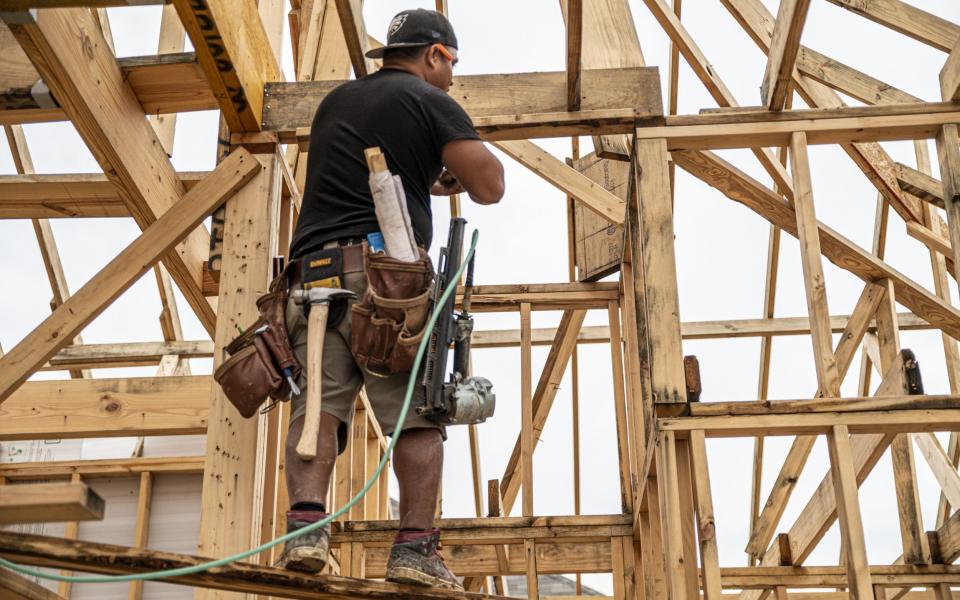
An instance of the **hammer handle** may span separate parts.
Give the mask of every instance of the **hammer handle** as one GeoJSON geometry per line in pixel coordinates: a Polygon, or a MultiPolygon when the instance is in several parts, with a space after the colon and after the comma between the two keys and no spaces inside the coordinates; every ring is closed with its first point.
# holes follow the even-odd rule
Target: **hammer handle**
{"type": "Polygon", "coordinates": [[[296,450],[300,458],[308,461],[316,458],[321,414],[322,368],[324,339],[328,316],[329,304],[324,302],[311,305],[308,317],[307,378],[307,393],[305,418],[300,438],[296,450]]]}

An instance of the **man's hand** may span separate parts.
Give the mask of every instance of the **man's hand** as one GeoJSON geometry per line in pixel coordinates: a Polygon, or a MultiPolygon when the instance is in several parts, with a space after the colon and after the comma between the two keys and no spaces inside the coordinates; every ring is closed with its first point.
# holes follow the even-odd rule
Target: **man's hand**
{"type": "Polygon", "coordinates": [[[438,178],[432,187],[430,193],[436,196],[449,196],[455,194],[462,193],[464,190],[457,178],[449,171],[445,169],[438,178]]]}

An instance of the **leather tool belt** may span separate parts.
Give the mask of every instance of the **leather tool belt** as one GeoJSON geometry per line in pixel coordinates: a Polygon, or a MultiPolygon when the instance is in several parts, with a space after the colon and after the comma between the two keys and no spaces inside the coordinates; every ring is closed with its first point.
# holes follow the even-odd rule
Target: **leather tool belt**
{"type": "Polygon", "coordinates": [[[387,377],[392,374],[410,371],[428,318],[430,295],[434,273],[431,261],[425,250],[420,247],[418,260],[413,262],[401,261],[381,253],[365,252],[365,269],[369,285],[361,301],[351,307],[351,349],[355,359],[365,371],[376,376],[387,377]]]}
{"type": "Polygon", "coordinates": [[[288,298],[288,278],[294,262],[282,271],[271,283],[268,292],[257,299],[256,303],[260,316],[224,349],[229,356],[215,371],[214,378],[228,399],[243,417],[250,419],[267,399],[282,400],[289,398],[301,371],[301,367],[295,356],[289,341],[285,315],[288,298]]]}

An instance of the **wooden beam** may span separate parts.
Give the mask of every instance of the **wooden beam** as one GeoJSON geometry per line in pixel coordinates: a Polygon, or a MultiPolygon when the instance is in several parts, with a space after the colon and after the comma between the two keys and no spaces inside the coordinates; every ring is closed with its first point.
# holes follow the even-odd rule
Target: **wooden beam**
{"type": "Polygon", "coordinates": [[[956,104],[949,102],[903,105],[800,110],[775,113],[753,110],[738,112],[720,112],[697,115],[667,116],[665,125],[638,128],[637,133],[639,139],[666,139],[670,151],[780,146],[789,143],[789,136],[796,131],[806,133],[809,144],[839,144],[934,138],[942,125],[960,120],[960,110],[956,104]]]}
{"type": "Polygon", "coordinates": [[[789,156],[793,178],[795,207],[797,216],[797,234],[800,241],[802,268],[811,327],[811,333],[816,371],[820,393],[829,397],[839,396],[841,382],[828,321],[829,315],[821,255],[818,225],[813,203],[812,185],[807,150],[806,134],[799,132],[791,135],[789,156]]]}
{"type": "Polygon", "coordinates": [[[71,478],[75,474],[87,479],[96,478],[133,477],[145,472],[156,474],[202,474],[203,456],[180,456],[176,457],[105,459],[70,461],[53,461],[6,463],[0,465],[0,476],[10,481],[71,478]]]}
{"type": "MultiPolygon", "coordinates": [[[[893,281],[898,302],[906,306],[953,337],[960,338],[960,312],[916,283],[823,224],[818,223],[822,253],[831,261],[868,282],[889,278],[893,281]]],[[[675,152],[673,156],[678,165],[734,200],[742,203],[757,212],[767,220],[796,236],[795,211],[784,199],[729,163],[709,152],[675,152]]]]}
{"type": "Polygon", "coordinates": [[[960,40],[958,40],[951,51],[939,75],[942,99],[946,101],[960,100],[960,40]]]}
{"type": "Polygon", "coordinates": [[[39,584],[15,573],[7,569],[2,569],[0,572],[0,589],[8,600],[65,600],[64,597],[51,591],[39,584]]]}
{"type": "Polygon", "coordinates": [[[283,77],[273,52],[255,3],[246,1],[238,2],[227,0],[174,0],[177,11],[196,52],[198,61],[205,74],[222,113],[232,132],[260,131],[264,107],[264,83],[271,81],[281,81],[283,77]]]}
{"type": "Polygon", "coordinates": [[[362,0],[336,0],[336,5],[350,58],[357,79],[374,72],[372,60],[365,56],[368,46],[368,38],[364,24],[362,0]]]}
{"type": "Polygon", "coordinates": [[[960,37],[960,26],[947,20],[922,10],[900,0],[870,0],[866,2],[859,0],[826,0],[833,4],[857,14],[944,52],[949,52],[960,37]]]}
{"type": "Polygon", "coordinates": [[[581,82],[583,31],[583,0],[567,0],[566,11],[566,61],[567,83],[567,110],[575,111],[580,109],[581,101],[581,82]]]}
{"type": "MultiPolygon", "coordinates": [[[[528,127],[553,121],[559,125],[591,119],[602,119],[592,124],[598,128],[616,119],[640,120],[663,115],[658,77],[656,68],[632,67],[628,68],[585,69],[582,74],[583,97],[580,111],[568,112],[566,108],[566,73],[562,71],[534,73],[466,75],[455,77],[449,93],[468,113],[481,131],[493,135],[498,129],[509,130],[511,120],[520,122],[511,127],[528,127]]],[[[271,100],[265,108],[263,131],[279,133],[281,142],[289,142],[298,128],[309,128],[317,105],[331,91],[344,81],[272,82],[265,87],[271,100]]]]}
{"type": "Polygon", "coordinates": [[[0,524],[101,520],[104,514],[105,501],[87,485],[81,482],[65,482],[61,483],[33,483],[6,485],[0,486],[0,524]]]}
{"type": "Polygon", "coordinates": [[[945,208],[943,197],[942,183],[928,174],[910,167],[901,163],[897,163],[897,179],[902,189],[911,194],[942,209],[945,208]]]}
{"type": "MultiPolygon", "coordinates": [[[[188,575],[167,580],[172,583],[210,589],[306,600],[351,600],[359,598],[404,598],[413,600],[466,599],[507,600],[502,597],[415,586],[346,578],[333,575],[314,576],[278,568],[237,562],[208,573],[188,575]]],[[[124,574],[148,572],[163,568],[176,568],[196,565],[209,559],[200,557],[117,546],[6,532],[0,532],[0,555],[22,564],[68,568],[88,572],[107,574],[124,574]]]]}
{"type": "MultiPolygon", "coordinates": [[[[201,494],[199,552],[212,556],[223,556],[242,551],[259,542],[263,504],[262,487],[265,467],[266,427],[260,428],[257,419],[243,419],[217,384],[209,388],[209,424],[207,429],[205,475],[201,494]]],[[[237,336],[238,328],[249,327],[259,316],[256,299],[267,292],[273,276],[272,261],[277,252],[282,178],[280,164],[282,158],[275,153],[257,156],[255,178],[244,189],[225,203],[223,261],[220,283],[213,369],[218,368],[227,358],[226,346],[237,336]]],[[[221,162],[218,169],[232,161],[243,151],[237,148],[221,162]]],[[[212,598],[213,592],[200,592],[198,598],[212,598]]]]}
{"type": "Polygon", "coordinates": [[[597,214],[615,224],[622,224],[624,220],[624,204],[623,200],[561,161],[531,141],[525,140],[494,142],[493,145],[561,191],[583,203],[597,214]]]}
{"type": "MultiPolygon", "coordinates": [[[[537,437],[534,431],[534,421],[532,375],[532,346],[530,337],[531,317],[530,305],[524,302],[521,306],[520,315],[520,332],[521,336],[520,359],[521,383],[521,408],[520,429],[522,508],[522,515],[528,517],[533,515],[534,507],[533,468],[533,456],[537,437]]],[[[527,548],[527,555],[532,554],[532,548],[527,548]]]]}
{"type": "MultiPolygon", "coordinates": [[[[125,82],[112,53],[106,45],[89,11],[85,9],[64,9],[52,11],[38,11],[36,20],[9,26],[54,93],[108,177],[122,192],[126,204],[140,227],[146,229],[186,194],[169,159],[144,115],[143,109],[125,82]]],[[[214,308],[202,294],[201,277],[202,262],[206,256],[208,240],[201,228],[186,233],[174,252],[167,253],[164,260],[181,290],[207,330],[211,333],[216,316],[214,308]]]]}
{"type": "Polygon", "coordinates": [[[761,89],[762,100],[769,110],[782,110],[791,91],[792,76],[800,44],[800,40],[810,4],[810,0],[781,0],[773,35],[768,54],[768,60],[761,89]]]}
{"type": "Polygon", "coordinates": [[[911,436],[930,468],[950,506],[960,506],[960,475],[936,437],[933,433],[918,433],[911,436]]]}
{"type": "Polygon", "coordinates": [[[854,469],[852,452],[849,433],[845,425],[834,425],[827,436],[831,467],[837,499],[837,509],[843,547],[847,563],[847,575],[851,600],[873,600],[873,592],[867,558],[863,527],[858,497],[858,483],[854,469]]]}
{"type": "MultiPolygon", "coordinates": [[[[141,472],[139,480],[136,520],[134,528],[134,548],[147,548],[151,514],[153,487],[153,480],[150,472],[141,472]]],[[[131,581],[128,593],[128,600],[141,600],[143,593],[143,581],[131,581]]]]}
{"type": "Polygon", "coordinates": [[[857,70],[812,49],[801,46],[797,59],[796,67],[800,74],[823,85],[870,105],[919,103],[923,100],[896,87],[857,70]]]}
{"type": "Polygon", "coordinates": [[[0,441],[153,435],[176,435],[199,434],[206,432],[208,408],[204,400],[213,382],[209,376],[182,377],[31,381],[21,386],[0,408],[3,419],[0,429],[0,441]]]}
{"type": "Polygon", "coordinates": [[[650,364],[651,392],[654,404],[668,404],[678,408],[687,404],[683,365],[673,227],[673,214],[667,163],[669,158],[664,140],[637,140],[635,146],[636,163],[634,176],[638,199],[638,229],[631,242],[640,252],[643,276],[644,300],[647,315],[646,330],[650,364]]]}
{"type": "Polygon", "coordinates": [[[697,511],[698,536],[703,577],[703,590],[704,600],[722,600],[716,528],[706,447],[703,432],[695,431],[690,434],[691,463],[693,471],[693,481],[697,511]]]}
{"type": "Polygon", "coordinates": [[[238,150],[158,220],[63,304],[49,317],[0,359],[0,401],[4,400],[37,369],[41,366],[141,276],[164,254],[195,229],[212,209],[221,204],[256,174],[260,166],[256,159],[244,151],[238,150]]]}
{"type": "Polygon", "coordinates": [[[952,251],[948,256],[953,259],[953,273],[955,277],[960,276],[960,137],[957,124],[946,124],[939,129],[936,138],[936,142],[942,181],[942,196],[944,200],[947,216],[947,221],[952,251]]]}
{"type": "Polygon", "coordinates": [[[955,407],[955,402],[950,400],[951,408],[912,409],[905,407],[892,418],[884,411],[828,412],[788,416],[782,415],[752,415],[717,417],[665,417],[658,420],[661,431],[683,432],[702,428],[707,437],[744,437],[755,436],[762,432],[766,436],[801,435],[822,435],[834,424],[844,425],[856,434],[887,434],[910,433],[922,431],[947,431],[960,427],[960,408],[955,407]]]}

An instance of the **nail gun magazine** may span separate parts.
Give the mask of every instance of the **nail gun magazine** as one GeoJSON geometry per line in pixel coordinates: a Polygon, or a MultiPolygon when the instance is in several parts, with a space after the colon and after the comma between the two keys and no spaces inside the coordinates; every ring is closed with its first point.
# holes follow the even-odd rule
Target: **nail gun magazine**
{"type": "Polygon", "coordinates": [[[450,225],[447,244],[441,250],[437,271],[430,297],[432,311],[441,311],[431,336],[420,375],[420,382],[423,404],[417,408],[417,412],[438,423],[446,425],[465,425],[483,422],[494,414],[496,398],[492,391],[492,383],[486,378],[471,375],[469,358],[473,319],[469,312],[472,291],[475,254],[471,259],[466,272],[461,310],[455,314],[455,294],[451,294],[444,306],[438,306],[438,302],[448,285],[459,285],[453,278],[460,265],[462,253],[466,220],[461,218],[452,218],[450,225]],[[447,377],[447,364],[451,343],[454,347],[452,372],[447,377]]]}

